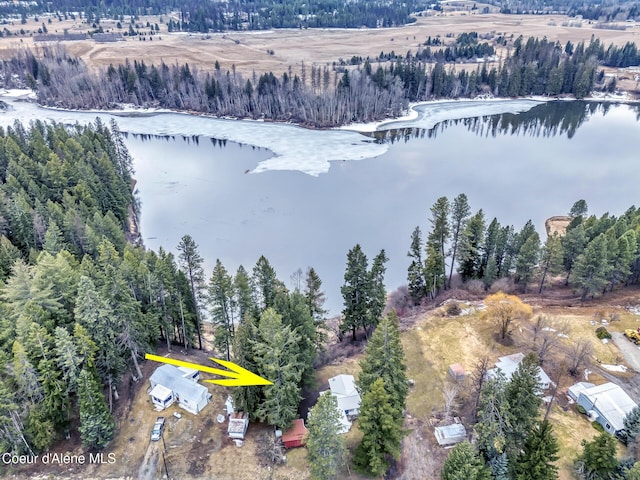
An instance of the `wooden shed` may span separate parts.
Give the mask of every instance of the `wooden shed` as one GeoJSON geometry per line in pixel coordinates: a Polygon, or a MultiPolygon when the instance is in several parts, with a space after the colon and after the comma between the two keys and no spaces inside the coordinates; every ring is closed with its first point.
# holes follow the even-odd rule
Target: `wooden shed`
{"type": "Polygon", "coordinates": [[[282,440],[284,445],[287,449],[291,448],[300,447],[305,444],[305,437],[307,434],[307,429],[304,424],[304,419],[296,419],[290,429],[283,433],[282,440]]]}
{"type": "Polygon", "coordinates": [[[459,381],[463,380],[465,377],[465,373],[464,369],[460,363],[454,363],[456,364],[451,364],[449,367],[449,374],[454,380],[459,381]]]}

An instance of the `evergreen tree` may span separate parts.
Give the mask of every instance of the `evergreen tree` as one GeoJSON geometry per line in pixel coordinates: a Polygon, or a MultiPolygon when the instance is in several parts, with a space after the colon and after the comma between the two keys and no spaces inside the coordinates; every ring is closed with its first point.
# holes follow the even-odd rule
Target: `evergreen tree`
{"type": "Polygon", "coordinates": [[[350,330],[352,331],[352,340],[355,341],[356,337],[356,329],[367,326],[369,285],[368,263],[366,255],[363,253],[359,244],[358,244],[348,252],[347,259],[347,265],[344,277],[344,284],[341,288],[341,292],[344,300],[343,318],[339,328],[340,334],[341,335],[350,330]]]}
{"type": "Polygon", "coordinates": [[[216,261],[209,283],[208,290],[208,297],[210,308],[211,321],[214,325],[215,343],[216,347],[225,352],[227,361],[231,358],[230,352],[234,334],[235,333],[234,320],[235,301],[232,285],[232,279],[218,258],[216,261]]]}
{"type": "Polygon", "coordinates": [[[534,272],[534,268],[537,264],[540,247],[540,242],[539,235],[535,231],[530,234],[519,250],[516,262],[516,281],[522,285],[522,292],[526,294],[526,288],[528,284],[532,280],[534,272]]]}
{"type": "Polygon", "coordinates": [[[513,422],[512,411],[506,398],[506,380],[501,371],[497,374],[483,383],[478,403],[477,420],[475,427],[478,437],[477,445],[479,450],[488,461],[506,452],[507,438],[513,422]]]}
{"type": "Polygon", "coordinates": [[[541,294],[543,289],[546,278],[548,274],[552,274],[552,275],[560,273],[562,267],[563,255],[561,238],[556,231],[554,234],[547,237],[547,239],[542,247],[539,268],[542,273],[538,293],[541,294]]]}
{"type": "Polygon", "coordinates": [[[200,300],[204,286],[204,279],[203,260],[198,251],[198,246],[190,235],[184,235],[177,246],[181,268],[189,280],[196,322],[196,328],[200,351],[202,348],[202,340],[200,314],[199,310],[200,300]]]}
{"type": "Polygon", "coordinates": [[[640,406],[636,406],[625,416],[624,421],[624,439],[627,444],[631,443],[635,441],[640,431],[640,406]]]}
{"type": "Polygon", "coordinates": [[[511,480],[509,473],[509,460],[507,454],[503,452],[491,458],[488,462],[488,465],[491,470],[493,480],[511,480]]]}
{"type": "Polygon", "coordinates": [[[345,442],[339,433],[342,427],[340,414],[336,398],[327,392],[320,395],[316,404],[309,412],[307,424],[308,434],[306,442],[307,452],[307,458],[310,466],[312,480],[329,480],[336,479],[345,462],[346,448],[345,442]]]}
{"type": "MultiPolygon", "coordinates": [[[[563,262],[565,271],[567,272],[566,283],[568,285],[570,276],[577,258],[582,253],[587,242],[584,226],[585,225],[579,224],[573,228],[567,227],[567,231],[561,241],[563,253],[563,262]]],[[[576,217],[577,219],[581,219],[581,217],[576,217]]]]}
{"type": "Polygon", "coordinates": [[[606,480],[612,478],[616,470],[618,463],[616,456],[617,446],[617,440],[611,435],[605,432],[602,432],[590,442],[582,441],[583,451],[578,460],[579,469],[583,471],[584,478],[599,479],[606,480]]]}
{"type": "Polygon", "coordinates": [[[360,362],[361,370],[357,384],[361,393],[367,392],[378,378],[384,379],[386,391],[390,394],[393,407],[400,413],[405,409],[408,392],[408,380],[406,374],[406,367],[403,349],[400,338],[398,318],[395,311],[391,311],[382,320],[374,332],[366,348],[364,357],[360,362]]]}
{"type": "Polygon", "coordinates": [[[441,473],[441,480],[491,480],[492,476],[491,471],[484,463],[482,459],[472,445],[466,441],[456,445],[450,452],[445,461],[441,473]]]}
{"type": "Polygon", "coordinates": [[[316,350],[324,350],[327,338],[325,316],[329,312],[322,307],[326,300],[325,293],[321,290],[322,286],[322,281],[314,269],[310,267],[306,271],[304,294],[305,301],[313,318],[315,328],[316,350]]]}
{"type": "Polygon", "coordinates": [[[303,370],[296,338],[298,332],[283,324],[281,316],[272,308],[267,308],[262,314],[257,328],[258,338],[253,340],[253,351],[259,374],[274,383],[264,389],[264,399],[258,406],[255,413],[256,417],[282,429],[288,428],[297,416],[298,405],[301,399],[301,390],[299,386],[303,370]]]}
{"type": "Polygon", "coordinates": [[[368,274],[368,294],[367,309],[368,311],[366,328],[374,327],[378,324],[386,303],[386,291],[384,283],[384,277],[386,270],[385,264],[388,260],[384,248],[374,259],[372,263],[371,269],[368,274]]]}
{"type": "Polygon", "coordinates": [[[261,312],[270,307],[273,307],[277,292],[286,290],[283,283],[278,280],[275,271],[266,257],[261,255],[253,269],[253,274],[252,278],[256,296],[255,302],[259,307],[261,312]]]}
{"type": "Polygon", "coordinates": [[[426,289],[424,271],[424,267],[421,254],[422,246],[421,230],[417,225],[411,236],[411,243],[409,251],[407,254],[412,259],[408,269],[407,279],[409,295],[410,295],[413,301],[414,305],[418,305],[426,293],[426,289]]]}
{"type": "Polygon", "coordinates": [[[450,236],[450,226],[449,222],[450,204],[446,197],[439,197],[431,208],[431,217],[429,220],[432,225],[432,229],[427,238],[426,249],[432,248],[435,252],[434,258],[438,259],[439,263],[434,266],[434,274],[436,279],[434,283],[438,286],[446,287],[446,255],[445,248],[450,236]]]}
{"type": "Polygon", "coordinates": [[[521,454],[519,455],[514,463],[514,472],[513,476],[514,480],[554,480],[558,478],[558,467],[553,463],[560,458],[557,455],[559,448],[557,440],[553,433],[552,425],[546,420],[535,424],[528,434],[521,454]]]}
{"type": "Polygon", "coordinates": [[[571,274],[571,282],[575,290],[581,294],[581,301],[585,301],[588,295],[594,296],[602,292],[604,287],[607,283],[607,279],[609,268],[607,263],[606,238],[604,234],[600,234],[587,245],[583,253],[578,256],[571,274]]]}
{"type": "Polygon", "coordinates": [[[238,308],[238,315],[240,322],[244,321],[246,315],[257,315],[257,308],[253,300],[252,291],[251,279],[250,277],[242,265],[240,265],[237,270],[233,282],[233,286],[235,294],[235,302],[238,308]]]}
{"type": "Polygon", "coordinates": [[[90,449],[102,449],[110,442],[114,435],[115,431],[115,423],[109,411],[106,403],[95,375],[90,369],[83,368],[78,377],[78,399],[80,407],[80,420],[81,424],[79,428],[83,447],[90,449]]]}
{"type": "Polygon", "coordinates": [[[537,356],[533,353],[528,353],[520,363],[507,384],[505,392],[505,398],[509,405],[512,420],[510,429],[507,434],[507,445],[512,459],[523,447],[527,436],[532,429],[539,412],[541,400],[538,395],[540,391],[538,375],[539,369],[537,356]]]}
{"type": "Polygon", "coordinates": [[[460,194],[454,199],[451,211],[451,221],[452,235],[451,258],[450,270],[448,280],[447,287],[451,289],[451,281],[459,243],[462,233],[465,229],[471,211],[466,194],[460,194]]]}
{"type": "MultiPolygon", "coordinates": [[[[243,368],[252,372],[258,372],[258,359],[254,351],[254,340],[258,337],[258,333],[254,318],[248,314],[244,316],[244,321],[238,326],[234,340],[233,357],[233,362],[243,368]]],[[[263,389],[256,386],[249,386],[247,387],[237,387],[232,390],[232,394],[235,408],[240,411],[248,412],[255,419],[256,413],[263,389]]]]}
{"type": "Polygon", "coordinates": [[[460,258],[458,270],[462,277],[465,281],[470,279],[477,278],[481,272],[481,263],[482,261],[480,249],[484,241],[485,223],[483,211],[479,210],[469,221],[462,233],[459,249],[460,251],[460,258]]]}
{"type": "Polygon", "coordinates": [[[393,405],[391,396],[387,393],[384,380],[379,377],[364,394],[361,403],[358,421],[359,427],[363,434],[362,440],[356,449],[354,457],[354,463],[358,469],[376,477],[382,475],[389,469],[391,458],[399,458],[403,433],[402,424],[399,420],[399,412],[393,405]]]}

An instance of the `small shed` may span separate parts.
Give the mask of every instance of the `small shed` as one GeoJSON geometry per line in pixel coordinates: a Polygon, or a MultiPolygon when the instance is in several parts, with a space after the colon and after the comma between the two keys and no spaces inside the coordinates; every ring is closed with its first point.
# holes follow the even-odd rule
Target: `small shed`
{"type": "Polygon", "coordinates": [[[172,405],[176,401],[176,397],[171,389],[167,388],[160,384],[158,384],[154,387],[153,387],[149,393],[151,397],[153,403],[157,410],[163,410],[167,408],[172,405]]]}
{"type": "Polygon", "coordinates": [[[305,437],[307,434],[307,429],[305,425],[303,419],[295,419],[290,429],[283,433],[282,440],[284,445],[287,449],[291,448],[300,447],[305,444],[305,437]]]}
{"type": "Polygon", "coordinates": [[[239,440],[243,440],[246,434],[249,422],[248,414],[243,412],[237,412],[230,415],[228,427],[227,431],[230,438],[239,440]]]}
{"type": "Polygon", "coordinates": [[[449,366],[449,374],[454,380],[459,381],[463,380],[465,377],[465,373],[464,369],[460,363],[454,363],[449,366]]]}
{"type": "Polygon", "coordinates": [[[467,433],[465,427],[461,424],[456,423],[454,424],[439,427],[435,427],[435,436],[437,441],[439,445],[444,446],[453,445],[463,441],[467,438],[467,433]]]}

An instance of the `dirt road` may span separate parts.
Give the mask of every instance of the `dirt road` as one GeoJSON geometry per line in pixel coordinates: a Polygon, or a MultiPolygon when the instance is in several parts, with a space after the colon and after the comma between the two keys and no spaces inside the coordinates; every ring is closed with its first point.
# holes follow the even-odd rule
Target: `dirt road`
{"type": "Polygon", "coordinates": [[[150,442],[150,443],[138,472],[137,478],[140,480],[154,480],[159,476],[157,475],[158,469],[158,460],[160,453],[160,449],[162,442],[150,442]]]}
{"type": "Polygon", "coordinates": [[[637,372],[640,373],[640,348],[627,339],[621,332],[611,332],[612,338],[617,347],[619,348],[630,367],[637,372]]]}

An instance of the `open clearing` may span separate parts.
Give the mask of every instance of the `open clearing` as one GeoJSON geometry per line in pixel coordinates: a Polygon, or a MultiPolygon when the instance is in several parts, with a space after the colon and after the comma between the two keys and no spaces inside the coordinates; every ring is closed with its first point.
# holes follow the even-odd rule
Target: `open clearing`
{"type": "MultiPolygon", "coordinates": [[[[138,37],[123,37],[125,41],[100,43],[90,40],[61,42],[71,53],[80,57],[93,67],[119,63],[125,60],[143,60],[148,64],[185,62],[211,71],[217,60],[223,69],[230,69],[234,64],[237,70],[245,73],[270,71],[281,73],[291,68],[298,73],[303,65],[330,65],[341,58],[347,61],[353,56],[377,57],[381,51],[405,54],[409,50],[415,52],[427,37],[442,36],[449,44],[462,32],[476,31],[480,34],[546,37],[550,40],[564,42],[589,41],[592,35],[606,43],[622,44],[628,41],[637,42],[640,38],[640,26],[634,23],[624,24],[625,30],[596,29],[594,24],[586,21],[579,23],[562,15],[526,15],[472,14],[468,12],[456,12],[439,15],[418,17],[417,23],[401,27],[385,29],[287,29],[272,31],[253,31],[204,34],[168,33],[165,24],[159,24],[160,32],[150,41],[148,35],[144,42],[138,37]]],[[[0,26],[14,32],[24,29],[25,35],[0,38],[0,55],[6,56],[17,46],[34,46],[33,36],[45,17],[40,17],[37,24],[32,18],[23,26],[18,20],[12,25],[0,26]]],[[[91,26],[79,21],[53,19],[48,26],[49,33],[62,33],[66,28],[69,33],[87,32],[91,26]]],[[[121,30],[117,29],[114,21],[102,20],[101,25],[105,31],[125,32],[127,25],[121,30]]],[[[145,25],[148,20],[152,26],[159,21],[159,17],[142,17],[138,23],[145,25]]],[[[147,32],[149,28],[141,28],[140,32],[147,32]]]]}

